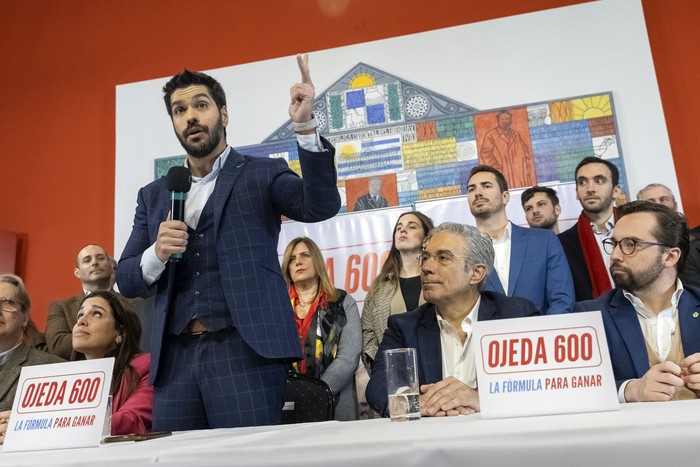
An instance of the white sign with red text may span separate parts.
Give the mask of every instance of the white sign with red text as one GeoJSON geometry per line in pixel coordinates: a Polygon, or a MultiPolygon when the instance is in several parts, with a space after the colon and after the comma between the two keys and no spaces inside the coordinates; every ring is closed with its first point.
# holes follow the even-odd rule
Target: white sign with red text
{"type": "Polygon", "coordinates": [[[491,418],[619,410],[617,392],[600,312],[591,312],[476,322],[473,334],[480,406],[483,418],[491,418]]]}
{"type": "Polygon", "coordinates": [[[98,446],[101,440],[114,363],[114,358],[100,359],[23,367],[19,380],[2,452],[55,449],[98,446]]]}

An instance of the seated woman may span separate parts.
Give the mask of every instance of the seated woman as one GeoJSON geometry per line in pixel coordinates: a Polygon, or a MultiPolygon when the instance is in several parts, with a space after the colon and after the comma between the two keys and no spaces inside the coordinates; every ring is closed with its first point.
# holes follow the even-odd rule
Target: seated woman
{"type": "Polygon", "coordinates": [[[371,284],[364,304],[362,317],[363,347],[362,361],[369,373],[387,325],[388,317],[392,314],[398,314],[415,309],[424,302],[421,290],[419,256],[422,250],[422,243],[428,233],[434,226],[431,219],[417,210],[401,214],[395,225],[390,251],[378,275],[371,284]]]}
{"type": "Polygon", "coordinates": [[[82,302],[77,315],[78,320],[73,329],[73,338],[74,360],[114,357],[115,361],[110,392],[113,396],[112,409],[112,435],[149,432],[151,429],[153,398],[153,388],[149,383],[150,354],[141,353],[139,342],[141,334],[141,326],[138,316],[121,301],[112,291],[96,291],[87,296],[82,302]]]}
{"type": "Polygon", "coordinates": [[[288,285],[290,298],[295,314],[304,354],[307,358],[296,364],[297,370],[302,373],[319,378],[328,384],[336,397],[335,419],[340,420],[356,420],[358,416],[354,374],[359,362],[361,347],[361,331],[359,313],[355,300],[343,290],[334,287],[324,265],[324,260],[318,246],[308,237],[300,237],[291,241],[285,250],[282,267],[283,275],[288,285]]]}

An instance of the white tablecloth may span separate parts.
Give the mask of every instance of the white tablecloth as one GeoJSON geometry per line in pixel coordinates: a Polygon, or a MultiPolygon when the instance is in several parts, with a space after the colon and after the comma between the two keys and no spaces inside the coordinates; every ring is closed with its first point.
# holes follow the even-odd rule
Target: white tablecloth
{"type": "Polygon", "coordinates": [[[478,414],[447,418],[426,418],[410,422],[393,422],[383,419],[348,422],[330,422],[280,426],[179,432],[170,437],[135,443],[116,443],[93,448],[0,454],[0,465],[115,465],[130,466],[149,463],[196,465],[218,464],[259,466],[284,465],[305,467],[316,466],[343,466],[366,467],[371,465],[396,466],[427,465],[436,467],[444,465],[477,466],[535,466],[596,467],[605,465],[624,466],[700,466],[700,400],[622,405],[620,411],[487,420],[478,414]]]}

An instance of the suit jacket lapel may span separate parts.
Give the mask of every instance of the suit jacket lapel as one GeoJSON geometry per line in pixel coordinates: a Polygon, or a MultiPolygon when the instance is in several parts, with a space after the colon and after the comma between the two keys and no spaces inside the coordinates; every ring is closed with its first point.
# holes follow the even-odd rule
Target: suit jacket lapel
{"type": "Polygon", "coordinates": [[[622,290],[618,289],[615,293],[610,302],[610,311],[612,319],[620,334],[629,352],[634,364],[638,377],[643,376],[649,369],[649,359],[644,337],[634,308],[630,302],[624,296],[622,290]]]}
{"type": "Polygon", "coordinates": [[[418,354],[424,356],[420,359],[420,372],[419,379],[422,384],[438,382],[442,379],[442,353],[439,326],[438,327],[435,309],[433,305],[429,305],[426,309],[417,326],[416,332],[417,336],[417,350],[418,354]]]}
{"type": "Polygon", "coordinates": [[[498,310],[494,302],[486,295],[482,293],[478,313],[477,321],[485,321],[497,319],[498,315],[498,310]]]}
{"type": "Polygon", "coordinates": [[[695,353],[700,352],[700,301],[697,296],[691,293],[690,289],[685,289],[681,295],[678,307],[679,321],[684,354],[687,356],[695,353]]]}
{"type": "Polygon", "coordinates": [[[508,291],[507,296],[513,296],[520,274],[525,254],[528,244],[528,239],[524,232],[524,229],[514,224],[511,224],[512,228],[511,233],[510,263],[509,270],[508,291]]]}
{"type": "Polygon", "coordinates": [[[213,201],[214,219],[215,232],[219,231],[219,224],[224,206],[226,201],[229,197],[233,187],[237,179],[244,169],[247,164],[247,160],[238,152],[231,148],[231,150],[225,164],[216,180],[216,186],[209,201],[213,201]]]}
{"type": "Polygon", "coordinates": [[[8,392],[14,385],[20,374],[22,365],[26,362],[29,351],[28,347],[22,344],[16,349],[12,353],[10,357],[0,370],[0,400],[4,400],[8,397],[8,392]]]}
{"type": "Polygon", "coordinates": [[[495,269],[488,274],[486,281],[486,289],[505,294],[502,284],[495,269]]]}

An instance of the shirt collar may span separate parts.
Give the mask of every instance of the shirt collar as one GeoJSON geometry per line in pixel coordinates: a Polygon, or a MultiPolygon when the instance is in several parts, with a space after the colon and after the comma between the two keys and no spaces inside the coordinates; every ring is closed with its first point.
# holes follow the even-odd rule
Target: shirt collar
{"type": "Polygon", "coordinates": [[[614,218],[614,214],[610,214],[612,215],[605,221],[605,226],[607,230],[607,232],[600,232],[597,227],[595,223],[591,221],[589,221],[591,227],[594,233],[598,235],[604,235],[611,234],[612,230],[613,230],[615,221],[614,218]]]}
{"type": "Polygon", "coordinates": [[[509,220],[505,227],[502,235],[498,238],[492,238],[492,242],[502,242],[510,240],[512,235],[512,224],[509,220]]]}
{"type": "MultiPolygon", "coordinates": [[[[461,327],[462,331],[468,334],[468,337],[470,337],[473,324],[478,321],[478,311],[480,306],[481,294],[469,313],[461,322],[461,327]]],[[[439,314],[436,309],[436,315],[439,327],[442,328],[446,327],[451,328],[451,324],[439,314]]]]}
{"type": "MultiPolygon", "coordinates": [[[[211,172],[204,177],[199,177],[191,176],[192,183],[201,183],[205,185],[215,180],[223,167],[231,151],[231,147],[227,145],[223,152],[221,154],[215,161],[211,172]]],[[[185,160],[185,167],[189,167],[187,157],[185,160]]]]}
{"type": "MultiPolygon", "coordinates": [[[[623,296],[628,299],[639,315],[645,318],[655,318],[657,315],[646,308],[641,300],[630,292],[623,289],[623,296]]],[[[676,288],[671,299],[671,307],[667,310],[670,310],[673,317],[675,318],[677,311],[679,299],[684,289],[681,281],[677,278],[676,283],[676,288]]]]}
{"type": "Polygon", "coordinates": [[[0,353],[0,366],[5,364],[9,359],[13,351],[17,349],[21,344],[22,346],[22,340],[20,340],[14,347],[4,352],[0,353]]]}

